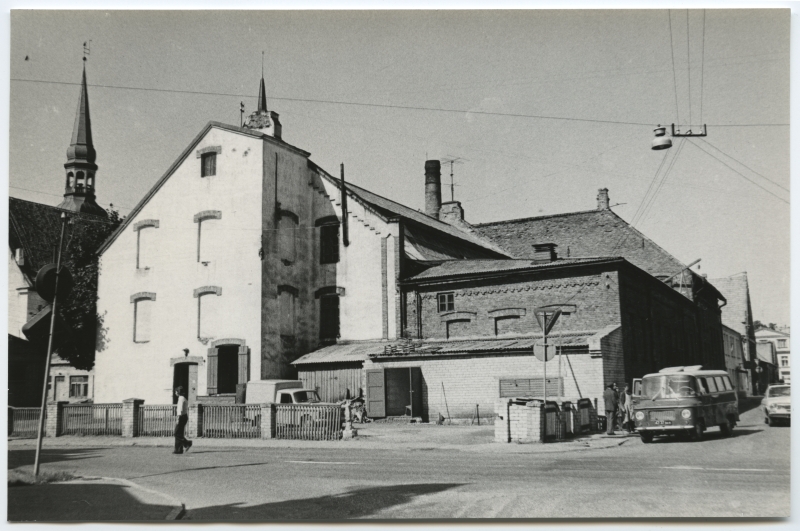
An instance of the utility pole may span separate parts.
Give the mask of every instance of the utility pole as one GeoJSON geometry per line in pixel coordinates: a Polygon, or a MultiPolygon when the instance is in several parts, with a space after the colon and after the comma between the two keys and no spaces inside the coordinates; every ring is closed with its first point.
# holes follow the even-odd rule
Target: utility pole
{"type": "Polygon", "coordinates": [[[40,411],[39,426],[35,456],[34,471],[34,476],[38,477],[40,465],[40,456],[44,429],[46,405],[48,392],[49,375],[53,345],[54,327],[56,318],[58,295],[58,283],[60,274],[63,242],[64,238],[67,221],[67,215],[62,212],[61,216],[62,224],[60,236],[56,266],[54,294],[52,304],[51,315],[44,381],[40,411]]]}

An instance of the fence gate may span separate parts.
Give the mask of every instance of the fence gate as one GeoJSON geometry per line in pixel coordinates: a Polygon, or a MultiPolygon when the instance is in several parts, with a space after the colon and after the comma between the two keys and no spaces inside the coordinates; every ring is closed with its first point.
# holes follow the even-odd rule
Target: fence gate
{"type": "Polygon", "coordinates": [[[340,406],[335,405],[276,404],[276,427],[275,438],[280,439],[323,440],[339,440],[342,436],[343,410],[340,406]]]}

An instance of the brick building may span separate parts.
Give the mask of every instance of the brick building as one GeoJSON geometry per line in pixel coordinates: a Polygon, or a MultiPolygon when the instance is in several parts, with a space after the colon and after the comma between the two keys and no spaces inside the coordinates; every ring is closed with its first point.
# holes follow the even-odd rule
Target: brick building
{"type": "Polygon", "coordinates": [[[768,342],[772,344],[775,352],[774,361],[778,369],[778,378],[782,380],[786,383],[790,383],[791,376],[790,371],[790,334],[788,330],[778,328],[774,329],[761,326],[755,333],[755,337],[759,343],[768,342]]]}

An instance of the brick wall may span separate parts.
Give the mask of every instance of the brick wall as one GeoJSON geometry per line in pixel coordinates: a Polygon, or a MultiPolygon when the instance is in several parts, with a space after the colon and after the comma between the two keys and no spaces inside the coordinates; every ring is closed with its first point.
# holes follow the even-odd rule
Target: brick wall
{"type": "MultiPolygon", "coordinates": [[[[579,309],[573,315],[561,317],[554,331],[575,331],[596,330],[620,322],[620,313],[618,272],[611,270],[593,269],[578,274],[552,271],[539,273],[522,278],[510,276],[501,280],[493,279],[458,283],[420,289],[421,307],[421,337],[443,339],[451,337],[495,336],[496,325],[500,334],[527,334],[541,331],[534,314],[534,307],[568,301],[579,309]],[[454,313],[446,311],[439,312],[437,293],[454,292],[454,313]],[[521,310],[516,316],[504,315],[496,317],[497,310],[521,310]]],[[[412,294],[406,298],[410,333],[416,338],[417,308],[417,297],[412,294]]]]}

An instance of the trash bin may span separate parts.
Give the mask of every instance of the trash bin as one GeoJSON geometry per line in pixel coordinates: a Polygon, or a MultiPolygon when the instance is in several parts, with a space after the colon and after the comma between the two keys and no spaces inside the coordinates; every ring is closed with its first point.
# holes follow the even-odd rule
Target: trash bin
{"type": "Polygon", "coordinates": [[[544,421],[544,432],[541,440],[548,441],[560,439],[561,425],[561,421],[559,407],[556,402],[546,401],[543,409],[544,421]]]}
{"type": "Polygon", "coordinates": [[[565,401],[561,403],[562,422],[564,426],[563,437],[569,437],[574,436],[576,432],[575,413],[571,402],[565,401]]]}
{"type": "Polygon", "coordinates": [[[592,431],[592,423],[591,419],[592,401],[588,398],[583,398],[578,400],[577,404],[578,412],[578,425],[580,433],[586,433],[592,431]]]}

